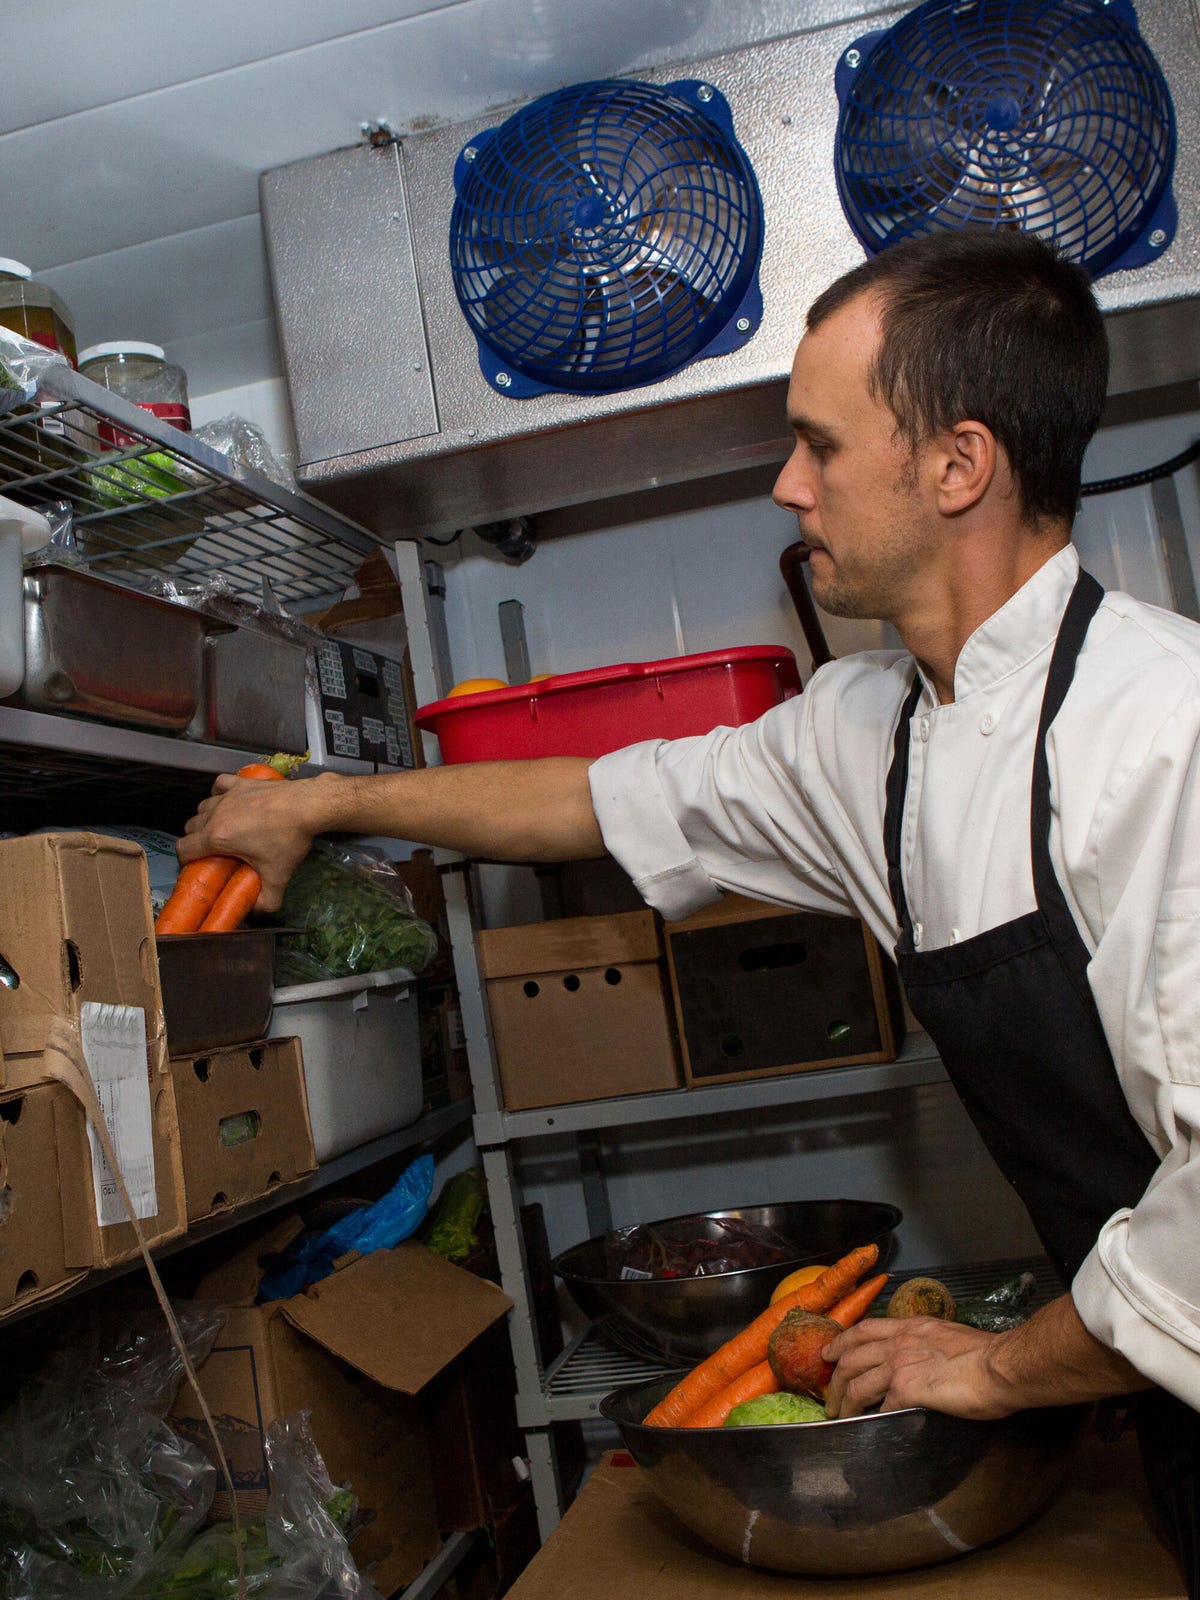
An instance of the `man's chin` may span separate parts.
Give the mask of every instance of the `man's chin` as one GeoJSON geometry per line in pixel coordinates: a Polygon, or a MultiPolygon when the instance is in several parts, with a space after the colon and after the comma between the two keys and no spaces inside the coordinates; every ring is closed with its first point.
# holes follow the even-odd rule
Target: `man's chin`
{"type": "Polygon", "coordinates": [[[828,615],[851,620],[876,620],[881,616],[878,606],[873,606],[867,596],[857,594],[845,584],[819,582],[814,573],[811,588],[814,600],[828,615]]]}

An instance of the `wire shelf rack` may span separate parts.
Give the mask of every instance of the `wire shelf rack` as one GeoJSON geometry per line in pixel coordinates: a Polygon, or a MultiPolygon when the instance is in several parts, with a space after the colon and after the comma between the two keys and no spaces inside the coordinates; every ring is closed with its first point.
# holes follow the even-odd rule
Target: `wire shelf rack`
{"type": "MultiPolygon", "coordinates": [[[[680,1363],[635,1352],[636,1342],[618,1334],[619,1344],[614,1342],[614,1334],[593,1323],[548,1367],[542,1384],[549,1421],[580,1420],[596,1415],[601,1400],[616,1388],[671,1375],[683,1370],[680,1363]]],[[[996,1284],[1023,1271],[1031,1271],[1036,1279],[1031,1308],[1047,1303],[1063,1291],[1050,1264],[1043,1256],[921,1268],[902,1268],[893,1272],[893,1287],[917,1276],[931,1276],[944,1283],[959,1300],[988,1292],[996,1284]]]]}
{"type": "Polygon", "coordinates": [[[34,508],[69,501],[80,560],[95,571],[137,584],[168,576],[198,581],[220,577],[245,599],[259,601],[265,579],[279,602],[288,604],[327,597],[347,587],[362,559],[379,541],[314,501],[249,470],[235,469],[225,456],[64,366],[47,371],[35,404],[0,416],[0,493],[34,508]]]}

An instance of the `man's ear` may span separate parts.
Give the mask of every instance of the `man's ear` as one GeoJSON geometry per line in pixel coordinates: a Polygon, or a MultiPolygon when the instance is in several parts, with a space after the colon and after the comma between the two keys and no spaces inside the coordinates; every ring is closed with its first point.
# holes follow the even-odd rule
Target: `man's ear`
{"type": "Polygon", "coordinates": [[[938,436],[936,489],[939,511],[946,516],[960,515],[978,504],[995,480],[1000,461],[1000,452],[994,435],[986,425],[973,421],[962,421],[938,436]]]}

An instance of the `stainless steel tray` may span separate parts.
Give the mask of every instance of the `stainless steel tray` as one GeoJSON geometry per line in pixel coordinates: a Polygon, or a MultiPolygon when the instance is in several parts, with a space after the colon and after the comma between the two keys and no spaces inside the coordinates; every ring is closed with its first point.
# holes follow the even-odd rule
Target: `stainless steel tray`
{"type": "Polygon", "coordinates": [[[204,642],[202,702],[187,728],[188,738],[252,749],[300,754],[306,748],[305,684],[307,653],[302,644],[240,625],[228,631],[211,633],[204,642]]]}
{"type": "Polygon", "coordinates": [[[192,610],[67,567],[46,566],[26,574],[23,581],[25,677],[12,702],[38,710],[67,713],[180,733],[196,713],[201,697],[204,639],[212,624],[192,610]]]}

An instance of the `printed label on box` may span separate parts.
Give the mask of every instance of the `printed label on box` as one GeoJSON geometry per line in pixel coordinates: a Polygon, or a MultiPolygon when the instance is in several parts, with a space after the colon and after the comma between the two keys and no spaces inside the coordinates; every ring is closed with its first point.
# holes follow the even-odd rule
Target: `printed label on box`
{"type": "MultiPolygon", "coordinates": [[[[136,1216],[144,1220],[158,1215],[150,1086],[148,1075],[145,1011],[140,1007],[85,1002],[80,1009],[81,1046],[136,1216]]],[[[117,1225],[128,1221],[124,1203],[96,1132],[89,1121],[88,1132],[91,1149],[97,1218],[101,1226],[117,1225]]]]}

